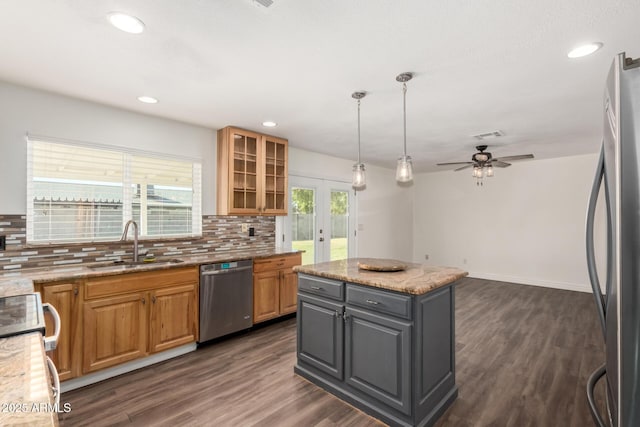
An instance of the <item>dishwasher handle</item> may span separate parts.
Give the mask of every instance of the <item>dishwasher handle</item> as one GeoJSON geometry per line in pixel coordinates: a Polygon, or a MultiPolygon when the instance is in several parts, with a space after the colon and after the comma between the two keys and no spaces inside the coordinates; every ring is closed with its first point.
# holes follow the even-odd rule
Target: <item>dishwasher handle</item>
{"type": "Polygon", "coordinates": [[[205,276],[223,274],[233,273],[243,271],[250,270],[254,267],[250,266],[233,268],[221,270],[201,271],[201,276],[205,276]]]}

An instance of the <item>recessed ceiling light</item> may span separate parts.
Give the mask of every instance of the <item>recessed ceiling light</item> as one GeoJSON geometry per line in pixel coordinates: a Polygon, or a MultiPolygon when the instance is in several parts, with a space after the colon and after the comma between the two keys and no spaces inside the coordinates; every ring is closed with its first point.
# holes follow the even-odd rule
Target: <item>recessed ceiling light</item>
{"type": "Polygon", "coordinates": [[[589,43],[579,46],[568,52],[567,56],[570,58],[577,58],[586,56],[591,54],[595,52],[600,49],[604,44],[600,42],[595,42],[593,43],[589,43]]]}
{"type": "Polygon", "coordinates": [[[107,15],[110,22],[113,26],[125,32],[133,34],[139,34],[143,32],[145,28],[144,24],[139,18],[120,12],[112,12],[107,15]]]}
{"type": "Polygon", "coordinates": [[[267,127],[276,127],[277,125],[277,123],[272,121],[264,121],[266,122],[262,122],[262,126],[267,127]]]}
{"type": "Polygon", "coordinates": [[[155,98],[148,96],[139,96],[137,99],[141,102],[149,104],[153,104],[158,103],[158,100],[155,98]]]}

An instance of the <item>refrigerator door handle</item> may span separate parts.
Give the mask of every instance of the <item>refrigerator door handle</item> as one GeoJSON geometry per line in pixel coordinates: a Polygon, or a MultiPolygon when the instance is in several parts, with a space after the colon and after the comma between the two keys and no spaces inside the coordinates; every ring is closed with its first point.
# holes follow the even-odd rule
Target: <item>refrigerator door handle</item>
{"type": "Polygon", "coordinates": [[[595,402],[594,393],[595,386],[600,379],[606,374],[606,366],[607,365],[603,364],[592,373],[588,380],[587,387],[587,395],[588,403],[593,420],[597,427],[607,427],[598,410],[595,402]]]}
{"type": "MultiPolygon", "coordinates": [[[[595,259],[594,242],[594,223],[595,211],[597,203],[598,195],[605,174],[604,163],[604,145],[602,146],[598,162],[595,179],[592,188],[587,211],[586,226],[586,246],[587,264],[589,276],[603,335],[606,337],[605,311],[606,303],[600,287],[595,259]]],[[[609,262],[609,254],[607,257],[609,262]]]]}

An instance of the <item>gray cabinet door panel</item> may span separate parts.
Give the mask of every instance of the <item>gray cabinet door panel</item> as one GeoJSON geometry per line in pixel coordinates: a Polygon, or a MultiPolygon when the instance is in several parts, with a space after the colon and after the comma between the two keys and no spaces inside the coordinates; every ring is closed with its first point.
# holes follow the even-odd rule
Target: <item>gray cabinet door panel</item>
{"type": "Polygon", "coordinates": [[[349,307],[345,311],[346,320],[345,377],[346,383],[389,406],[409,415],[411,414],[410,390],[411,386],[410,370],[411,366],[411,324],[395,320],[349,307]]]}
{"type": "Polygon", "coordinates": [[[417,311],[416,322],[423,332],[417,337],[416,347],[417,353],[416,379],[418,383],[417,396],[420,404],[430,407],[442,398],[445,393],[455,386],[455,353],[454,298],[453,287],[447,287],[421,298],[417,304],[417,311]]]}
{"type": "Polygon", "coordinates": [[[299,360],[324,372],[340,380],[343,378],[343,322],[342,317],[343,305],[322,300],[304,295],[298,294],[298,312],[297,316],[298,328],[297,346],[299,360]]]}

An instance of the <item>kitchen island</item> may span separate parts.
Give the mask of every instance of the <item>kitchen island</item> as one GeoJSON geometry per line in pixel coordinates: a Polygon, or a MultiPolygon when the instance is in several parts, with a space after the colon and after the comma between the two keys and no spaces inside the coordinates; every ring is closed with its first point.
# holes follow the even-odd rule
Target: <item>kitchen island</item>
{"type": "Polygon", "coordinates": [[[437,267],[407,263],[404,271],[383,272],[362,270],[357,265],[379,264],[381,260],[369,259],[351,259],[294,267],[298,274],[297,361],[294,372],[354,406],[391,425],[404,426],[431,426],[457,397],[457,387],[455,381],[455,355],[454,288],[457,281],[467,275],[463,270],[447,267],[437,267]]]}

